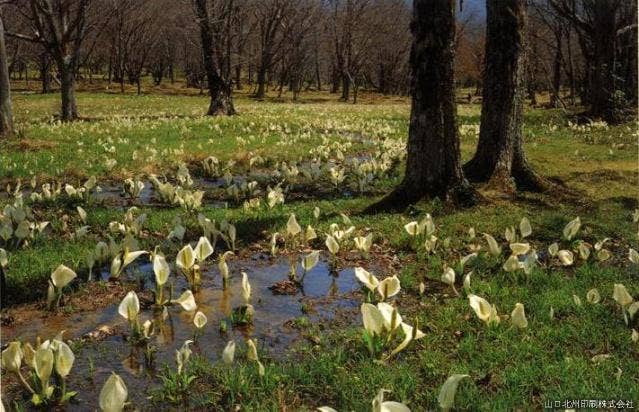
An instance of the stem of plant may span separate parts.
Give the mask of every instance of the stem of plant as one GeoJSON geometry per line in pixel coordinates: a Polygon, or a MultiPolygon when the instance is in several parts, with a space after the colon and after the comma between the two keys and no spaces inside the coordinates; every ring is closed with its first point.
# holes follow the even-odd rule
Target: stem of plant
{"type": "Polygon", "coordinates": [[[33,389],[27,382],[24,377],[21,373],[19,369],[17,370],[17,374],[20,380],[25,387],[33,394],[37,393],[33,390],[33,389]]]}

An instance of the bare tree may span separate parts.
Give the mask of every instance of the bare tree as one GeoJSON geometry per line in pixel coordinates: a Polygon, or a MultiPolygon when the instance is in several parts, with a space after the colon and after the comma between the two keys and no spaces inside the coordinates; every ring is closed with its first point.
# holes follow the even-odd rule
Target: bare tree
{"type": "Polygon", "coordinates": [[[636,98],[636,89],[632,83],[636,83],[637,27],[637,1],[630,0],[549,0],[554,10],[571,23],[579,37],[581,49],[587,63],[587,98],[590,105],[590,115],[611,122],[619,121],[619,113],[624,107],[623,98],[616,93],[626,90],[632,97],[636,98]],[[632,66],[631,71],[624,73],[620,68],[632,66]],[[626,37],[626,47],[620,48],[622,41],[626,37]]]}
{"type": "Polygon", "coordinates": [[[2,13],[2,3],[0,3],[0,137],[6,137],[13,134],[13,119],[8,65],[8,60],[5,42],[3,18],[2,13]]]}
{"type": "Polygon", "coordinates": [[[524,154],[522,142],[525,44],[526,32],[526,0],[487,0],[487,17],[486,66],[484,72],[484,86],[479,143],[474,157],[464,166],[464,170],[469,179],[476,181],[488,181],[497,188],[509,191],[514,190],[512,178],[520,189],[541,190],[546,187],[544,181],[532,170],[524,154]]]}
{"type": "Polygon", "coordinates": [[[413,37],[410,60],[412,75],[411,87],[412,101],[407,151],[406,169],[404,179],[396,189],[379,202],[370,206],[366,211],[373,212],[385,210],[400,210],[426,196],[440,197],[462,203],[474,202],[474,193],[465,179],[461,168],[459,142],[456,114],[454,74],[455,0],[415,0],[413,4],[413,19],[411,25],[413,37]]]}
{"type": "Polygon", "coordinates": [[[267,71],[271,69],[272,64],[283,42],[283,37],[281,33],[282,22],[291,5],[289,0],[272,0],[270,1],[260,1],[255,9],[255,16],[259,31],[259,43],[260,57],[257,75],[257,82],[258,88],[254,97],[261,98],[265,98],[266,88],[266,77],[267,71]]]}
{"type": "Polygon", "coordinates": [[[78,117],[77,105],[75,93],[76,81],[75,76],[82,43],[85,38],[87,30],[87,24],[86,19],[88,10],[92,0],[63,1],[55,0],[29,0],[28,12],[33,34],[29,35],[16,33],[7,33],[7,34],[21,39],[40,43],[54,60],[60,75],[61,99],[61,120],[70,121],[78,117]]]}
{"type": "Polygon", "coordinates": [[[207,80],[210,98],[210,104],[206,115],[214,116],[222,114],[231,115],[236,113],[232,99],[230,82],[222,77],[219,63],[215,51],[213,32],[209,15],[208,4],[208,0],[193,0],[194,7],[200,31],[202,53],[207,80]]]}

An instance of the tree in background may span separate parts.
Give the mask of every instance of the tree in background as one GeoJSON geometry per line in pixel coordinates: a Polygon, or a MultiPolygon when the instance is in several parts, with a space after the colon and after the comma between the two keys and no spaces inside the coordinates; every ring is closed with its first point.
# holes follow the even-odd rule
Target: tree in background
{"type": "Polygon", "coordinates": [[[599,118],[615,123],[623,118],[623,113],[631,102],[637,102],[637,0],[549,0],[553,9],[572,24],[577,34],[586,65],[585,86],[587,91],[585,97],[590,107],[589,116],[599,118]]]}
{"type": "Polygon", "coordinates": [[[64,1],[40,0],[30,0],[26,10],[31,28],[32,34],[7,33],[10,35],[21,39],[40,43],[54,60],[60,77],[61,101],[61,111],[60,116],[63,121],[70,121],[78,118],[78,113],[75,93],[76,81],[76,72],[79,60],[81,47],[87,33],[87,13],[92,0],[64,1]]]}
{"type": "Polygon", "coordinates": [[[193,0],[193,3],[200,30],[202,53],[207,80],[210,98],[210,104],[206,115],[214,116],[221,114],[232,115],[236,113],[232,99],[230,82],[222,77],[219,64],[216,57],[213,33],[210,20],[207,0],[193,0]]]}
{"type": "Polygon", "coordinates": [[[489,181],[490,185],[501,190],[512,191],[516,188],[534,190],[543,190],[547,185],[530,167],[524,153],[522,139],[524,79],[525,72],[526,0],[487,0],[487,30],[483,87],[483,97],[479,141],[475,155],[464,167],[464,171],[469,180],[481,182],[489,181]]]}
{"type": "Polygon", "coordinates": [[[415,0],[413,4],[413,19],[411,23],[411,29],[413,36],[410,58],[412,76],[411,85],[412,99],[405,175],[403,180],[397,188],[379,202],[370,206],[366,211],[373,212],[388,210],[401,210],[427,196],[448,199],[461,203],[473,202],[474,193],[465,179],[461,168],[458,130],[456,114],[454,71],[455,15],[455,0],[415,0]]]}
{"type": "Polygon", "coordinates": [[[5,137],[13,134],[13,119],[9,80],[8,61],[5,42],[3,18],[2,13],[2,3],[0,3],[0,137],[5,137]]]}

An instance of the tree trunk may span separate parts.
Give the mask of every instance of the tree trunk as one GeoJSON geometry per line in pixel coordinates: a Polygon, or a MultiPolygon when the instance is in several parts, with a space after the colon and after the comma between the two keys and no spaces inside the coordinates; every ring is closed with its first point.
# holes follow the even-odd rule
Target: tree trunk
{"type": "Polygon", "coordinates": [[[4,31],[2,16],[0,16],[0,136],[5,137],[13,134],[13,120],[11,99],[10,92],[10,86],[8,66],[8,60],[6,50],[4,31]]]}
{"type": "Polygon", "coordinates": [[[213,35],[208,10],[207,0],[194,0],[196,13],[200,29],[203,57],[207,80],[210,98],[210,104],[206,115],[213,116],[221,114],[232,115],[236,113],[233,103],[231,94],[230,85],[225,82],[220,73],[220,69],[217,64],[213,42],[213,35]]]}
{"type": "Polygon", "coordinates": [[[242,90],[241,76],[242,66],[240,62],[238,62],[235,67],[235,82],[236,90],[242,90]]]}
{"type": "Polygon", "coordinates": [[[479,140],[476,154],[463,168],[469,180],[480,182],[489,181],[489,186],[507,192],[513,192],[517,186],[521,189],[540,190],[545,189],[545,184],[532,170],[528,164],[523,151],[522,141],[524,78],[525,65],[526,9],[526,0],[487,0],[487,25],[483,97],[479,140]]]}
{"type": "Polygon", "coordinates": [[[51,77],[49,72],[50,66],[49,62],[49,58],[45,50],[40,55],[40,73],[42,88],[42,94],[46,94],[50,92],[50,83],[51,77]]]}
{"type": "Polygon", "coordinates": [[[411,81],[412,101],[407,151],[406,171],[402,183],[391,193],[379,202],[370,206],[366,212],[375,212],[383,210],[400,210],[426,196],[448,199],[464,204],[474,203],[474,193],[464,178],[460,162],[459,140],[456,117],[454,73],[455,0],[415,0],[413,4],[413,19],[411,25],[413,37],[410,59],[412,74],[411,81]]]}
{"type": "Polygon", "coordinates": [[[563,59],[562,56],[562,28],[556,28],[555,37],[556,42],[556,46],[553,61],[553,74],[551,96],[550,105],[556,108],[560,106],[560,100],[561,76],[561,63],[563,59]]]}
{"type": "Polygon", "coordinates": [[[340,98],[340,100],[344,101],[348,101],[350,96],[350,80],[348,75],[345,71],[341,73],[342,87],[342,94],[340,98]]]}
{"type": "Polygon", "coordinates": [[[266,67],[263,61],[258,68],[257,77],[257,83],[258,87],[256,92],[255,97],[261,99],[265,97],[266,75],[266,67]]]}
{"type": "Polygon", "coordinates": [[[75,79],[74,70],[72,66],[63,61],[58,63],[58,69],[60,73],[61,101],[61,119],[64,121],[72,121],[78,118],[77,105],[75,93],[75,79]]]}
{"type": "Polygon", "coordinates": [[[594,51],[593,55],[594,59],[591,69],[592,80],[590,93],[591,99],[591,116],[598,118],[602,118],[609,122],[614,122],[616,113],[613,96],[616,90],[614,73],[615,67],[616,27],[615,9],[609,1],[601,1],[596,14],[593,19],[594,31],[593,35],[594,51]]]}

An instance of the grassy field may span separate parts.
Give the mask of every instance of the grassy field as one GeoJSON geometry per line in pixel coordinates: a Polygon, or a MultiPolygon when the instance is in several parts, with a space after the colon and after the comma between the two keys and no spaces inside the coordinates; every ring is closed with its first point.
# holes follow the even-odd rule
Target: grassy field
{"type": "MultiPolygon", "coordinates": [[[[405,98],[363,95],[361,104],[338,103],[330,94],[308,94],[298,104],[283,99],[258,102],[241,95],[236,103],[240,116],[213,119],[203,116],[208,99],[198,96],[79,93],[79,109],[86,119],[68,125],[54,121],[58,95],[15,95],[14,104],[20,138],[0,144],[0,177],[13,191],[18,180],[30,192],[29,183],[35,175],[37,192],[42,183],[68,183],[77,187],[92,175],[104,186],[122,187],[124,178],[146,179],[152,173],[174,182],[178,165],[185,163],[198,186],[206,191],[204,205],[196,212],[160,202],[117,199],[117,203],[72,199],[62,193],[57,200],[31,202],[25,193],[25,203],[33,209],[33,220],[51,222],[45,232],[18,246],[8,241],[7,290],[10,305],[3,314],[12,336],[21,336],[20,313],[28,309],[46,323],[49,315],[43,307],[50,273],[62,262],[80,275],[66,293],[81,298],[89,293],[87,259],[99,240],[124,241],[109,230],[109,222],[121,221],[128,205],[137,205],[146,218],[143,229],[133,236],[138,248],[150,251],[158,244],[170,263],[186,242],[194,244],[202,234],[197,213],[219,222],[226,220],[237,227],[237,256],[270,249],[271,234],[284,232],[291,212],[303,228],[312,223],[319,237],[304,247],[278,243],[283,256],[314,249],[329,257],[324,241],[333,223],[345,226],[343,214],[349,216],[357,235],[374,234],[370,257],[362,258],[346,240],[335,261],[339,268],[378,267],[377,277],[398,275],[402,292],[392,300],[405,321],[420,328],[426,335],[388,361],[373,360],[363,341],[359,305],[365,296],[358,290],[348,298],[356,302],[346,317],[314,320],[304,315],[294,318],[303,337],[281,354],[258,345],[265,372],[262,377],[239,340],[235,363],[231,368],[203,354],[193,355],[187,369],[193,381],[187,390],[180,386],[173,360],[152,374],[150,386],[132,400],[131,409],[191,409],[308,410],[327,404],[338,410],[367,411],[379,389],[388,389],[387,399],[403,402],[414,411],[437,409],[439,389],[450,375],[458,373],[471,375],[460,383],[454,406],[460,410],[539,410],[545,402],[579,399],[629,400],[639,405],[639,344],[631,338],[639,316],[628,326],[613,295],[613,284],[624,284],[635,300],[639,298],[639,266],[628,261],[628,248],[639,249],[638,226],[632,215],[638,207],[637,125],[571,125],[571,117],[558,110],[527,108],[524,132],[526,152],[536,170],[559,185],[552,194],[520,193],[514,199],[488,193],[479,205],[455,211],[437,199],[420,203],[403,214],[361,215],[360,211],[395,185],[402,175],[401,162],[357,191],[352,159],[378,158],[393,144],[402,146],[408,128],[409,102],[405,98]],[[346,181],[333,186],[325,175],[312,185],[300,176],[289,177],[285,203],[274,207],[247,207],[243,202],[251,196],[233,200],[223,190],[209,194],[201,161],[212,154],[235,176],[265,173],[318,156],[317,148],[327,149],[323,162],[346,168],[346,181]],[[510,251],[503,231],[510,226],[517,228],[523,216],[530,220],[533,233],[524,240],[539,252],[539,263],[527,274],[521,270],[506,272],[502,267],[510,251]],[[529,327],[519,330],[504,316],[499,325],[485,326],[471,309],[467,295],[473,293],[496,305],[498,315],[509,315],[517,302],[524,303],[529,327]],[[428,212],[434,219],[438,248],[429,254],[403,228],[409,221],[421,221],[428,212]],[[575,254],[574,264],[564,266],[545,251],[554,242],[575,254]],[[577,216],[583,224],[573,240],[562,239],[562,229],[577,216]],[[491,233],[503,249],[498,257],[488,255],[483,233],[491,233]],[[441,279],[446,266],[455,267],[457,296],[441,279]],[[186,231],[182,241],[166,240],[178,217],[186,231]],[[605,238],[611,258],[599,260],[594,245],[605,238]],[[480,247],[479,256],[460,270],[459,259],[480,247]],[[593,250],[587,259],[578,258],[579,245],[593,250]],[[596,304],[586,294],[595,287],[602,297],[596,304]],[[461,286],[464,275],[472,270],[470,288],[461,286]],[[78,215],[76,205],[88,212],[84,223],[78,215]],[[88,225],[88,233],[80,235],[76,230],[88,225]],[[316,206],[322,213],[317,220],[313,215],[316,206]],[[261,157],[255,168],[249,162],[261,157]],[[478,237],[468,236],[472,227],[478,237]]],[[[458,110],[464,160],[471,156],[477,141],[480,105],[460,103],[458,110]]],[[[12,375],[3,372],[3,402],[13,410],[29,406],[12,375]]],[[[97,307],[117,303],[131,287],[141,292],[139,285],[128,284],[97,307]]],[[[80,397],[73,406],[81,409],[97,406],[97,397],[80,397]]],[[[67,304],[54,319],[82,311],[67,304]]],[[[102,371],[92,392],[98,392],[109,371],[102,371]]],[[[82,358],[85,344],[73,344],[77,359],[82,358]]],[[[183,342],[176,342],[163,349],[172,354],[183,342]]],[[[79,380],[92,372],[78,365],[79,380]]],[[[260,199],[268,192],[267,183],[260,182],[260,199]]],[[[0,205],[14,202],[11,196],[3,195],[0,205]]],[[[208,265],[216,268],[217,252],[208,265]]]]}

